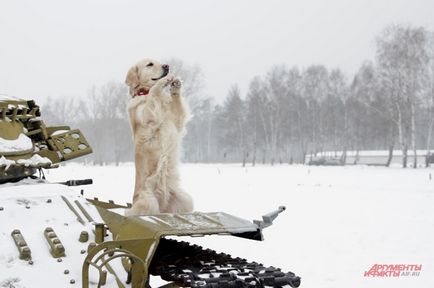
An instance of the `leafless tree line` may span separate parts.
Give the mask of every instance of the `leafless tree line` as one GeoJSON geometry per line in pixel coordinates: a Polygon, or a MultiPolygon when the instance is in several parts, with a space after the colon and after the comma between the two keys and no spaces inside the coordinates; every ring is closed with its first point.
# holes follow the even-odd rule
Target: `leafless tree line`
{"type": "MultiPolygon", "coordinates": [[[[401,149],[404,156],[402,165],[407,168],[407,153],[417,153],[417,149],[431,150],[434,121],[434,33],[422,27],[402,26],[389,26],[376,39],[376,58],[362,64],[354,77],[349,77],[340,68],[330,69],[320,64],[303,68],[275,65],[265,74],[252,78],[247,92],[243,95],[236,84],[231,87],[223,104],[215,104],[212,98],[204,95],[203,75],[199,67],[186,65],[177,59],[170,60],[175,73],[184,78],[184,93],[187,97],[192,114],[184,141],[184,162],[217,162],[268,163],[304,163],[307,155],[316,155],[324,151],[340,151],[344,161],[348,150],[389,150],[389,165],[394,149],[401,149]]],[[[49,100],[43,108],[43,113],[54,123],[74,123],[86,134],[95,150],[92,160],[98,164],[132,160],[132,146],[125,106],[127,90],[122,83],[108,83],[102,87],[91,89],[86,100],[49,100]]],[[[411,163],[415,168],[417,163],[411,163]]]]}

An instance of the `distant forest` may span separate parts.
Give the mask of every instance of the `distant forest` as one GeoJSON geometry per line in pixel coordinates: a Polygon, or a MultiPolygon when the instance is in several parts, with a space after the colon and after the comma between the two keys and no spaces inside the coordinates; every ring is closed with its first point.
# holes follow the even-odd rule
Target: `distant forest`
{"type": "MultiPolygon", "coordinates": [[[[304,163],[307,155],[316,155],[325,151],[340,151],[345,158],[345,151],[401,149],[404,156],[414,152],[418,149],[430,150],[433,144],[434,108],[434,33],[422,27],[402,26],[388,26],[376,39],[376,58],[363,62],[355,75],[347,75],[338,68],[330,68],[320,65],[301,67],[280,65],[272,66],[265,75],[258,75],[251,80],[247,93],[242,95],[237,85],[231,86],[223,104],[216,104],[212,97],[206,96],[203,74],[199,66],[190,66],[177,59],[169,59],[173,74],[181,76],[184,83],[183,94],[189,104],[192,116],[183,143],[183,162],[235,162],[252,165],[256,163],[304,163]]],[[[67,99],[48,99],[41,109],[48,125],[66,124],[81,129],[93,147],[94,153],[83,160],[97,164],[115,163],[133,161],[133,147],[126,109],[127,89],[122,82],[111,82],[99,87],[92,87],[87,96],[67,99]]],[[[407,166],[407,159],[403,157],[403,167],[407,166]]]]}

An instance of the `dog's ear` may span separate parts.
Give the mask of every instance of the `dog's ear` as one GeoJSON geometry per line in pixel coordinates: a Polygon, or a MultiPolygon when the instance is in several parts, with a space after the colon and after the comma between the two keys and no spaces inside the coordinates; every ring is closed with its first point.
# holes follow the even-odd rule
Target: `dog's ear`
{"type": "Polygon", "coordinates": [[[139,83],[139,69],[137,65],[134,65],[134,66],[130,68],[128,72],[124,83],[131,87],[134,87],[138,85],[139,83]]]}

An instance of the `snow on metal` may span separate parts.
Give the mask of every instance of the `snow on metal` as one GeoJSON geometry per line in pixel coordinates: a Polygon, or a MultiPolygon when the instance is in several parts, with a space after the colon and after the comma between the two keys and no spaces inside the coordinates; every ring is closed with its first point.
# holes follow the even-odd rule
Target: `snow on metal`
{"type": "MultiPolygon", "coordinates": [[[[93,205],[89,204],[81,195],[74,192],[65,186],[56,184],[32,184],[28,185],[0,185],[0,287],[70,287],[72,282],[81,283],[81,271],[83,262],[86,255],[82,250],[86,251],[90,242],[94,241],[93,224],[87,221],[83,224],[77,221],[77,217],[67,206],[62,196],[69,200],[74,206],[76,199],[95,220],[101,222],[101,218],[93,205]],[[50,246],[43,232],[49,227],[52,228],[65,250],[65,257],[54,258],[50,252],[50,246]],[[17,230],[21,233],[31,253],[31,260],[22,260],[17,246],[11,233],[17,230]],[[88,242],[80,243],[79,238],[82,231],[86,231],[90,236],[88,242]]],[[[107,287],[113,287],[109,282],[115,280],[109,277],[107,287]]],[[[77,206],[75,210],[82,214],[81,210],[77,206]]],[[[80,216],[85,219],[85,215],[80,216]]]]}
{"type": "Polygon", "coordinates": [[[33,149],[33,145],[31,139],[22,133],[17,137],[19,138],[11,140],[5,139],[0,137],[0,153],[6,153],[15,152],[28,151],[33,149]]]}
{"type": "Polygon", "coordinates": [[[27,159],[21,159],[17,160],[18,165],[19,164],[22,164],[26,166],[34,166],[48,164],[52,164],[51,160],[46,157],[41,157],[40,155],[36,154],[34,154],[31,158],[27,159]]]}

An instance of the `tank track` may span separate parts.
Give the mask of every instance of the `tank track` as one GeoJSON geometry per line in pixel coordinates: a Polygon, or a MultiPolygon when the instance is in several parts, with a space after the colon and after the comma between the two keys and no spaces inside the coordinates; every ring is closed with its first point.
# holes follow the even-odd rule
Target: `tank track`
{"type": "Polygon", "coordinates": [[[251,288],[258,287],[299,287],[300,283],[300,278],[291,272],[284,273],[279,268],[269,267],[265,267],[261,264],[254,262],[248,262],[244,259],[240,258],[232,258],[231,255],[216,252],[209,249],[204,249],[197,245],[192,245],[186,242],[180,242],[175,240],[162,238],[149,268],[150,274],[159,276],[164,280],[172,282],[181,287],[204,288],[216,288],[247,287],[251,288]]]}

